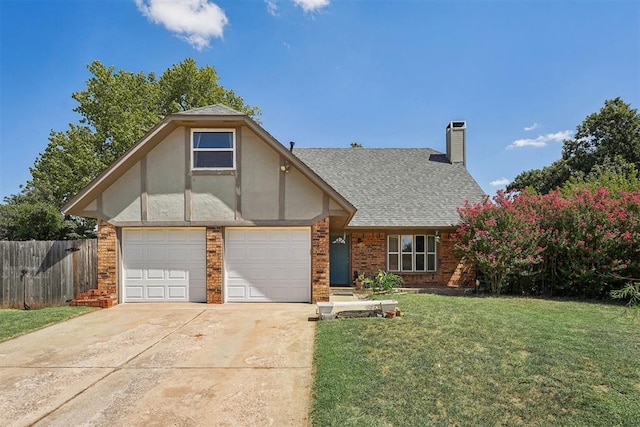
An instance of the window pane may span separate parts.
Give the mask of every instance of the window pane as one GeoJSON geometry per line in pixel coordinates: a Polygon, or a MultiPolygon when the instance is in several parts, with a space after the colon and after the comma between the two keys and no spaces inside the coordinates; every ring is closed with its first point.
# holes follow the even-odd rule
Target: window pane
{"type": "Polygon", "coordinates": [[[194,168],[233,168],[233,151],[212,151],[214,152],[203,151],[199,152],[197,151],[193,153],[194,157],[194,168]]]}
{"type": "Polygon", "coordinates": [[[412,271],[412,254],[402,254],[402,271],[412,271]]]}
{"type": "Polygon", "coordinates": [[[403,235],[402,238],[402,252],[406,252],[411,253],[412,251],[412,244],[413,236],[409,235],[403,235]]]}
{"type": "Polygon", "coordinates": [[[193,148],[204,148],[233,149],[233,132],[193,132],[193,148]]]}
{"type": "Polygon", "coordinates": [[[418,271],[425,271],[425,255],[423,254],[416,254],[415,257],[415,270],[418,271]]]}
{"type": "Polygon", "coordinates": [[[398,236],[392,235],[393,236],[389,236],[389,247],[388,252],[398,252],[398,236]]]}
{"type": "Polygon", "coordinates": [[[427,257],[427,271],[435,271],[436,269],[436,258],[435,254],[428,254],[427,257]]]}
{"type": "Polygon", "coordinates": [[[398,255],[396,254],[391,254],[388,256],[388,260],[389,270],[393,271],[397,271],[399,270],[398,261],[398,255]]]}
{"type": "Polygon", "coordinates": [[[435,236],[428,236],[428,252],[435,252],[435,236]]]}
{"type": "Polygon", "coordinates": [[[415,238],[416,252],[418,253],[425,252],[425,236],[419,235],[418,234],[415,238]]]}

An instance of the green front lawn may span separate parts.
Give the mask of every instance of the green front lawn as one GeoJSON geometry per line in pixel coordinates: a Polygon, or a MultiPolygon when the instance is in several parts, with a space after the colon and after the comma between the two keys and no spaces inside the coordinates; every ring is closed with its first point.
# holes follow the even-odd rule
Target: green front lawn
{"type": "Polygon", "coordinates": [[[0,342],[8,339],[43,327],[48,325],[66,320],[95,309],[87,307],[74,307],[62,306],[60,307],[53,307],[31,310],[0,309],[0,342]]]}
{"type": "Polygon", "coordinates": [[[640,324],[622,315],[623,307],[586,303],[514,298],[486,298],[423,295],[398,295],[399,307],[405,313],[403,317],[391,319],[351,319],[318,322],[314,360],[316,366],[311,417],[314,426],[526,425],[633,426],[640,420],[640,324]]]}

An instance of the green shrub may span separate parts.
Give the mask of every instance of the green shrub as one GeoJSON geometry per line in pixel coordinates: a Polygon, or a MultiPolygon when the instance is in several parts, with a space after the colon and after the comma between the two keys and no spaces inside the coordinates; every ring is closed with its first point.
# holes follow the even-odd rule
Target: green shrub
{"type": "Polygon", "coordinates": [[[391,292],[393,288],[397,288],[404,283],[403,278],[393,273],[382,271],[384,270],[379,270],[374,279],[372,287],[374,291],[378,291],[391,292]]]}

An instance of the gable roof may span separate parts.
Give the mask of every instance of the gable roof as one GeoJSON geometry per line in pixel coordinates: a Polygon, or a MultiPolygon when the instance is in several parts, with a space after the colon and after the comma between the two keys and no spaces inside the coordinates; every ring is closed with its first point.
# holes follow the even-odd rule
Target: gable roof
{"type": "Polygon", "coordinates": [[[443,227],[457,224],[460,218],[456,210],[467,200],[478,203],[485,193],[461,163],[451,164],[443,153],[427,148],[298,148],[293,153],[308,165],[358,209],[348,227],[443,227]]]}
{"type": "Polygon", "coordinates": [[[99,194],[123,175],[138,161],[174,129],[185,124],[192,124],[199,120],[206,123],[231,120],[236,123],[240,123],[247,126],[258,135],[262,137],[266,143],[333,199],[349,214],[349,219],[354,214],[355,208],[347,199],[333,188],[314,171],[296,157],[285,147],[251,118],[244,114],[221,104],[217,104],[174,113],[167,116],[159,123],[150,130],[119,158],[63,206],[62,211],[66,213],[74,214],[89,203],[99,194]]]}

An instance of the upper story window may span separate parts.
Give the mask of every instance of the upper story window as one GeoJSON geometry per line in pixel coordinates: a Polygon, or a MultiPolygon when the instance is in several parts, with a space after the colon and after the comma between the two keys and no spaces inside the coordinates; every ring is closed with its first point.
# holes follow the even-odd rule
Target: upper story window
{"type": "Polygon", "coordinates": [[[388,235],[388,254],[387,263],[389,271],[406,272],[436,272],[436,238],[432,235],[388,235]]]}
{"type": "Polygon", "coordinates": [[[198,169],[231,170],[235,169],[236,148],[235,129],[192,129],[191,133],[192,151],[192,169],[198,169]]]}

